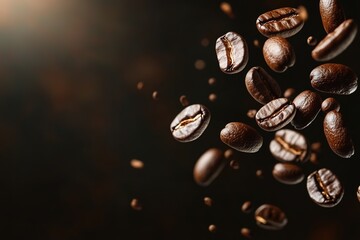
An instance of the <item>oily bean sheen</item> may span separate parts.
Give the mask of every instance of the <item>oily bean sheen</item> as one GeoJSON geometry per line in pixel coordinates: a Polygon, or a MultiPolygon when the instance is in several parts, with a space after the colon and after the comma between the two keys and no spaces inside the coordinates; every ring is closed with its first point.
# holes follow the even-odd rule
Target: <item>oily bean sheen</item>
{"type": "Polygon", "coordinates": [[[283,72],[294,65],[296,60],[296,58],[294,50],[292,46],[289,41],[282,37],[272,37],[268,39],[264,42],[263,49],[263,54],[265,61],[270,68],[274,71],[279,73],[283,72]]]}
{"type": "Polygon", "coordinates": [[[281,90],[279,85],[276,80],[269,75],[261,66],[257,66],[251,68],[247,73],[245,79],[245,84],[248,91],[253,98],[261,104],[265,104],[274,99],[281,97],[281,90]]]}
{"type": "Polygon", "coordinates": [[[349,158],[354,155],[355,150],[351,136],[349,131],[345,123],[343,115],[339,112],[334,110],[327,113],[324,118],[323,125],[324,133],[329,146],[335,154],[343,158],[349,158]]]}
{"type": "Polygon", "coordinates": [[[320,111],[321,109],[321,105],[322,101],[321,97],[318,93],[308,90],[301,92],[298,96],[297,95],[293,101],[293,103],[296,108],[296,113],[294,118],[291,122],[295,129],[301,130],[308,126],[312,122],[313,122],[316,117],[320,111]]]}
{"type": "Polygon", "coordinates": [[[209,110],[204,106],[200,104],[194,104],[185,108],[175,117],[170,126],[170,129],[174,138],[180,142],[188,142],[193,141],[200,137],[207,127],[209,123],[211,116],[209,110]]]}
{"type": "Polygon", "coordinates": [[[339,55],[348,48],[348,47],[354,40],[357,33],[357,25],[353,19],[348,19],[339,25],[334,31],[327,34],[324,39],[319,42],[317,46],[313,49],[311,54],[314,60],[319,61],[328,61],[334,58],[339,55]]]}
{"type": "Polygon", "coordinates": [[[340,2],[340,0],[320,0],[319,2],[319,6],[320,14],[323,26],[326,32],[329,33],[333,32],[344,20],[345,22],[345,14],[342,6],[340,2]]]}
{"type": "Polygon", "coordinates": [[[229,32],[224,35],[218,38],[216,42],[216,46],[215,48],[219,65],[222,72],[229,74],[234,74],[239,72],[243,70],[247,64],[249,59],[248,48],[247,44],[244,38],[240,35],[234,32],[229,32]]]}
{"type": "Polygon", "coordinates": [[[273,10],[260,15],[256,21],[256,26],[259,32],[263,35],[267,37],[280,36],[285,38],[290,37],[294,35],[302,29],[304,22],[300,15],[300,12],[296,8],[286,7],[273,10]]]}
{"type": "Polygon", "coordinates": [[[325,113],[329,112],[330,111],[334,110],[338,112],[340,109],[340,103],[334,98],[330,97],[328,98],[327,98],[322,102],[321,107],[322,111],[325,113]]]}
{"type": "Polygon", "coordinates": [[[304,176],[302,169],[298,166],[294,164],[288,163],[276,163],[274,167],[272,173],[273,177],[278,181],[285,184],[292,185],[300,183],[303,180],[304,176]]]}
{"type": "Polygon", "coordinates": [[[269,148],[272,155],[278,160],[284,162],[292,162],[303,163],[309,160],[310,152],[309,144],[307,140],[304,135],[299,132],[289,129],[281,129],[275,133],[275,137],[270,143],[269,148]]]}
{"type": "Polygon", "coordinates": [[[271,101],[258,110],[255,116],[256,121],[259,127],[266,131],[274,131],[278,130],[282,128],[292,121],[296,113],[296,109],[293,103],[292,103],[286,98],[278,98],[271,101]]]}
{"type": "Polygon", "coordinates": [[[195,165],[193,171],[193,176],[196,183],[201,186],[207,186],[211,184],[221,172],[228,161],[223,157],[223,153],[220,149],[214,148],[210,148],[200,156],[195,165]]]}
{"type": "Polygon", "coordinates": [[[347,95],[351,94],[356,91],[358,84],[358,78],[356,74],[352,69],[347,66],[342,64],[331,63],[327,63],[316,67],[311,71],[310,76],[311,84],[313,88],[321,92],[340,95],[347,95]]]}
{"type": "Polygon", "coordinates": [[[256,129],[246,124],[239,122],[229,122],[225,127],[225,128],[221,130],[220,134],[220,138],[222,142],[235,149],[241,152],[254,153],[258,151],[261,147],[263,143],[263,137],[258,133],[256,129]]]}
{"type": "Polygon", "coordinates": [[[333,207],[337,205],[342,199],[344,192],[343,186],[337,177],[333,172],[325,168],[323,168],[313,172],[308,176],[307,181],[307,190],[310,197],[314,202],[320,206],[325,207],[333,207]]]}
{"type": "Polygon", "coordinates": [[[285,227],[288,221],[287,217],[283,211],[278,207],[274,205],[268,204],[263,204],[257,208],[254,215],[255,215],[255,219],[258,226],[264,229],[269,230],[280,230],[285,227]]]}

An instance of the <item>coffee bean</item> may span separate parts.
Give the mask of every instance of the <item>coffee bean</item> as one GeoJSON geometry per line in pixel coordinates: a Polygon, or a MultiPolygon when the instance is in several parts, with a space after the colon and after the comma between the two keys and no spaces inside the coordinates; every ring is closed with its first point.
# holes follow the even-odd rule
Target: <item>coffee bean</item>
{"type": "Polygon", "coordinates": [[[242,236],[249,239],[252,238],[252,234],[250,229],[248,228],[244,228],[246,227],[242,228],[241,229],[240,231],[242,236]]]}
{"type": "Polygon", "coordinates": [[[230,167],[235,170],[238,170],[240,166],[239,161],[238,160],[234,160],[234,159],[230,161],[230,167]]]}
{"type": "Polygon", "coordinates": [[[322,111],[325,113],[329,112],[330,111],[334,110],[338,112],[340,109],[340,104],[335,98],[331,97],[327,98],[322,102],[321,107],[322,111]]]}
{"type": "Polygon", "coordinates": [[[319,42],[317,46],[313,49],[311,54],[314,60],[319,61],[328,61],[334,58],[339,55],[348,48],[355,38],[357,31],[357,25],[353,19],[348,19],[339,25],[334,31],[329,33],[319,42]]]}
{"type": "Polygon", "coordinates": [[[244,38],[240,35],[234,32],[229,32],[224,35],[218,38],[216,42],[216,52],[219,65],[221,70],[225,73],[230,74],[234,74],[239,72],[243,70],[247,64],[249,58],[248,51],[248,47],[246,42],[244,38]]]}
{"type": "Polygon", "coordinates": [[[257,169],[255,173],[256,177],[258,177],[260,179],[264,178],[264,173],[262,169],[258,169],[258,171],[257,169]]]}
{"type": "Polygon", "coordinates": [[[201,155],[195,164],[193,171],[193,176],[196,183],[201,186],[206,186],[210,185],[221,172],[228,161],[223,157],[223,153],[220,149],[214,148],[210,148],[201,155]]]}
{"type": "Polygon", "coordinates": [[[154,91],[152,94],[152,98],[155,100],[159,100],[159,95],[158,91],[154,91]]]}
{"type": "Polygon", "coordinates": [[[212,77],[213,78],[209,78],[208,80],[208,84],[211,86],[214,86],[216,83],[216,79],[212,77]]]}
{"type": "Polygon", "coordinates": [[[347,95],[351,94],[356,91],[358,84],[358,78],[356,74],[352,69],[347,66],[342,64],[331,63],[327,63],[316,67],[311,71],[310,76],[311,84],[313,88],[321,92],[340,95],[347,95]]]}
{"type": "Polygon", "coordinates": [[[271,101],[258,110],[255,117],[256,121],[260,128],[266,131],[274,131],[278,130],[282,128],[292,121],[296,113],[296,109],[294,104],[290,102],[287,98],[279,98],[271,101]]]}
{"type": "Polygon", "coordinates": [[[335,174],[331,170],[324,168],[318,170],[311,173],[307,178],[307,190],[310,197],[314,202],[320,206],[325,207],[333,207],[337,205],[342,199],[344,192],[343,186],[335,174]]]}
{"type": "Polygon", "coordinates": [[[217,229],[216,225],[212,224],[211,225],[210,224],[208,228],[209,232],[214,233],[218,230],[217,229]]]}
{"type": "Polygon", "coordinates": [[[217,99],[217,95],[215,93],[211,93],[211,95],[210,93],[208,97],[210,102],[215,102],[217,99]]]}
{"type": "Polygon", "coordinates": [[[346,124],[343,115],[339,112],[333,110],[325,114],[323,125],[324,133],[329,146],[335,154],[343,158],[349,158],[354,155],[355,150],[354,147],[350,132],[346,126],[346,124]]]}
{"type": "Polygon", "coordinates": [[[359,184],[357,191],[357,197],[360,203],[360,186],[359,184]]]}
{"type": "Polygon", "coordinates": [[[295,129],[300,130],[305,128],[311,124],[315,119],[318,114],[321,110],[322,99],[320,95],[317,93],[309,90],[305,90],[302,92],[293,100],[293,104],[294,104],[296,108],[296,112],[295,116],[291,122],[295,129]]]}
{"type": "Polygon", "coordinates": [[[133,200],[132,198],[130,205],[133,209],[138,211],[142,210],[143,207],[139,200],[140,199],[135,198],[133,200]]]}
{"type": "Polygon", "coordinates": [[[251,68],[247,73],[245,79],[245,84],[248,91],[253,98],[258,102],[262,104],[265,104],[274,99],[281,97],[281,90],[279,85],[276,80],[269,75],[262,67],[257,66],[251,68]]]}
{"type": "Polygon", "coordinates": [[[287,98],[291,101],[295,98],[296,94],[296,90],[295,89],[290,87],[291,88],[287,88],[284,92],[283,97],[287,98]]]}
{"type": "Polygon", "coordinates": [[[278,160],[284,162],[297,162],[302,163],[306,162],[309,158],[310,154],[309,145],[307,140],[304,135],[299,132],[289,129],[281,129],[276,132],[274,139],[270,142],[269,147],[271,154],[278,160]]]}
{"type": "Polygon", "coordinates": [[[292,46],[289,41],[282,37],[272,37],[268,39],[264,42],[263,49],[263,54],[265,61],[270,68],[274,71],[280,73],[286,71],[286,70],[294,65],[296,60],[295,52],[292,46]]]}
{"type": "Polygon", "coordinates": [[[221,4],[220,2],[220,9],[230,18],[235,18],[235,17],[234,13],[230,4],[226,2],[222,2],[221,4]]]}
{"type": "Polygon", "coordinates": [[[224,157],[227,159],[229,159],[233,157],[234,153],[235,152],[231,149],[227,149],[224,153],[224,157]]]}
{"type": "Polygon", "coordinates": [[[206,66],[206,62],[204,60],[198,59],[197,59],[194,64],[195,69],[199,70],[203,70],[206,66]]]}
{"type": "Polygon", "coordinates": [[[312,152],[311,152],[309,161],[314,164],[319,164],[318,153],[312,152]]]}
{"type": "Polygon", "coordinates": [[[300,183],[303,180],[304,176],[302,169],[298,166],[294,164],[288,163],[277,163],[276,165],[275,163],[272,173],[273,177],[278,181],[285,184],[292,185],[300,183]]]}
{"type": "Polygon", "coordinates": [[[284,212],[278,207],[274,205],[268,204],[264,204],[260,206],[259,206],[255,212],[255,219],[258,226],[264,229],[269,230],[280,230],[285,227],[288,221],[286,216],[284,212]]]}
{"type": "Polygon", "coordinates": [[[193,104],[183,109],[175,118],[170,125],[170,129],[174,138],[180,142],[188,142],[193,141],[200,137],[207,127],[210,121],[211,116],[209,110],[204,106],[200,104],[193,104]]]}
{"type": "Polygon", "coordinates": [[[144,83],[141,81],[140,80],[137,84],[137,88],[138,90],[142,90],[144,87],[144,83]]]}
{"type": "Polygon", "coordinates": [[[320,0],[319,2],[319,6],[320,14],[323,26],[326,32],[329,33],[333,32],[344,20],[345,22],[345,14],[342,6],[339,0],[320,0]]]}
{"type": "Polygon", "coordinates": [[[220,138],[222,142],[234,149],[241,152],[252,153],[258,152],[261,147],[263,143],[263,137],[258,133],[256,129],[244,123],[238,122],[231,122],[226,125],[224,129],[221,130],[220,134],[220,138]]]}
{"type": "Polygon", "coordinates": [[[304,24],[304,22],[300,15],[300,12],[296,8],[286,7],[273,10],[260,15],[256,21],[256,26],[261,34],[267,37],[280,36],[285,38],[293,36],[301,30],[304,24]]]}
{"type": "Polygon", "coordinates": [[[211,207],[213,204],[213,200],[209,197],[204,197],[204,203],[206,206],[211,207]]]}
{"type": "Polygon", "coordinates": [[[310,46],[315,46],[317,43],[317,39],[315,37],[311,36],[310,35],[307,39],[307,44],[310,46]]]}
{"type": "Polygon", "coordinates": [[[252,208],[252,204],[251,201],[246,201],[242,204],[241,208],[242,212],[246,213],[250,213],[251,212],[253,207],[252,208]]]}
{"type": "Polygon", "coordinates": [[[142,169],[144,167],[144,163],[140,160],[136,159],[132,159],[130,162],[130,164],[133,168],[138,169],[142,169]]]}
{"type": "Polygon", "coordinates": [[[311,144],[310,148],[312,152],[319,153],[321,152],[322,144],[321,142],[315,142],[311,144]]]}
{"type": "Polygon", "coordinates": [[[249,109],[247,112],[247,116],[252,119],[253,118],[255,117],[257,110],[255,109],[249,109]]]}
{"type": "Polygon", "coordinates": [[[179,99],[180,102],[183,107],[185,107],[189,105],[189,101],[186,95],[181,95],[179,99]]]}

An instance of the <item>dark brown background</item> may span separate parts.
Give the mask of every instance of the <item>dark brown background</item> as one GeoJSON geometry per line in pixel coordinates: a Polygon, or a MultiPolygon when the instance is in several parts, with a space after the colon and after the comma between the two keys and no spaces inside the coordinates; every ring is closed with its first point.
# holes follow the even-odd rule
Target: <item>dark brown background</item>
{"type": "MultiPolygon", "coordinates": [[[[275,162],[268,150],[268,145],[274,134],[260,130],[254,121],[246,116],[247,110],[261,108],[245,90],[244,77],[249,68],[256,65],[264,67],[278,81],[282,88],[295,87],[299,92],[310,88],[309,72],[319,64],[310,58],[311,47],[306,44],[307,37],[312,35],[320,40],[325,36],[318,10],[318,1],[285,1],[275,0],[229,1],[236,17],[231,19],[219,9],[220,0],[185,1],[145,0],[132,1],[66,0],[11,1],[5,0],[0,3],[0,148],[2,180],[1,197],[4,201],[2,233],[11,233],[3,239],[205,239],[241,239],[240,230],[244,226],[252,229],[255,239],[360,239],[360,204],[356,198],[356,188],[360,184],[358,150],[351,159],[343,159],[333,154],[327,145],[322,130],[322,113],[302,133],[308,137],[310,142],[321,141],[323,145],[318,166],[306,162],[304,169],[306,175],[321,167],[327,167],[337,174],[345,188],[344,199],[336,207],[328,209],[315,205],[307,194],[305,182],[292,186],[280,184],[271,177],[271,170],[275,162]],[[297,60],[295,66],[282,74],[271,72],[264,62],[260,49],[253,46],[252,41],[257,38],[262,43],[266,40],[256,29],[255,20],[262,13],[279,7],[304,5],[308,10],[309,17],[301,32],[288,39],[295,49],[297,60]],[[227,167],[208,188],[197,186],[192,179],[192,169],[197,158],[210,147],[228,148],[219,140],[219,132],[229,121],[240,121],[256,127],[264,137],[264,147],[256,154],[235,153],[240,162],[240,169],[236,171],[227,167]],[[178,99],[183,94],[187,95],[191,103],[202,103],[210,109],[212,117],[209,127],[198,140],[185,144],[174,141],[169,130],[170,122],[182,108],[178,99]],[[244,36],[249,45],[250,59],[244,71],[235,75],[225,75],[219,69],[214,49],[216,39],[228,31],[234,31],[244,36]],[[257,227],[252,214],[245,214],[240,211],[241,204],[247,200],[252,201],[255,207],[266,202],[277,205],[286,212],[290,223],[281,231],[266,231],[257,227]],[[132,169],[129,163],[132,158],[140,159],[146,164],[143,170],[132,169]],[[133,197],[139,198],[143,204],[143,211],[135,211],[129,206],[133,197]],[[211,208],[206,207],[202,201],[204,196],[211,196],[216,204],[211,208]],[[195,69],[194,62],[198,59],[204,60],[207,66],[202,70],[195,69]],[[217,224],[218,232],[212,235],[207,229],[209,224],[217,224]],[[208,100],[209,93],[216,93],[219,99],[213,103],[208,100]],[[216,86],[208,86],[207,81],[212,76],[218,80],[216,86]],[[257,169],[264,170],[264,179],[258,179],[255,175],[257,169]],[[159,101],[154,101],[151,96],[154,90],[159,91],[159,101]],[[139,92],[135,86],[141,80],[145,88],[139,92]],[[206,37],[210,46],[203,47],[200,41],[206,37]]],[[[356,148],[359,144],[359,92],[346,96],[336,96],[351,131],[356,148]]],[[[351,46],[332,61],[350,66],[359,75],[360,63],[358,59],[360,52],[359,33],[351,46]]],[[[360,10],[358,1],[342,1],[347,17],[359,21],[358,14],[360,10]]],[[[321,94],[325,98],[331,95],[321,94]]]]}

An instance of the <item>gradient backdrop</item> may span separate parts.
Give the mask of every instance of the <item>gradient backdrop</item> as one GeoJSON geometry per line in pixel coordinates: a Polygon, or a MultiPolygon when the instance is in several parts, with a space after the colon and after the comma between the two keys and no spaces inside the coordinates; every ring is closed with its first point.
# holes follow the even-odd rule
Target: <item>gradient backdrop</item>
{"type": "MultiPolygon", "coordinates": [[[[305,41],[310,34],[320,40],[326,35],[321,23],[317,1],[293,0],[229,0],[235,17],[230,17],[222,11],[218,0],[176,1],[154,0],[0,0],[0,148],[2,180],[1,197],[4,201],[2,215],[2,239],[68,240],[79,239],[163,240],[197,239],[244,239],[240,234],[240,229],[245,226],[251,229],[255,239],[334,240],[360,240],[360,204],[355,195],[360,182],[358,148],[360,142],[359,107],[360,96],[358,91],[348,96],[335,96],[341,105],[341,110],[351,131],[356,151],[351,159],[342,159],[330,151],[322,131],[322,112],[309,127],[301,131],[311,142],[323,142],[318,164],[306,163],[303,168],[306,175],[321,167],[327,167],[337,174],[346,189],[342,203],[331,209],[322,208],[313,203],[307,194],[305,181],[293,186],[281,184],[273,179],[270,171],[276,162],[269,152],[268,145],[274,134],[259,129],[254,120],[246,116],[248,109],[258,109],[262,106],[251,98],[244,85],[245,74],[254,65],[262,66],[278,81],[283,91],[292,86],[299,92],[311,88],[309,77],[310,71],[319,64],[310,58],[311,48],[305,41]],[[301,5],[308,9],[308,18],[301,32],[289,39],[295,50],[297,59],[295,66],[281,74],[273,72],[266,66],[261,49],[253,46],[255,38],[262,44],[266,39],[257,30],[255,25],[256,17],[267,11],[284,6],[297,7],[301,5]],[[227,148],[219,139],[220,130],[230,121],[240,121],[257,128],[264,138],[264,145],[258,153],[248,154],[237,152],[234,158],[239,160],[240,167],[237,171],[227,167],[209,187],[198,187],[193,180],[192,171],[197,158],[210,147],[227,148]],[[175,141],[172,137],[169,128],[171,121],[182,108],[178,98],[184,93],[191,103],[202,103],[211,110],[212,118],[208,128],[198,140],[186,144],[175,141]],[[248,64],[243,72],[233,75],[223,74],[219,69],[214,48],[216,39],[229,31],[239,32],[248,42],[250,55],[248,64]],[[252,200],[254,208],[264,203],[275,204],[285,211],[289,222],[282,231],[265,231],[256,226],[253,215],[241,212],[242,202],[252,200]],[[138,198],[144,207],[140,212],[130,208],[131,198],[138,198]],[[143,169],[135,169],[130,166],[130,159],[141,159],[145,165],[143,169]],[[213,197],[214,205],[210,208],[202,204],[205,196],[213,197]],[[217,224],[218,230],[215,234],[208,231],[209,224],[217,224]],[[217,93],[217,100],[211,103],[207,98],[210,93],[217,93]],[[209,86],[208,80],[211,76],[217,79],[216,86],[209,86]],[[193,64],[200,59],[206,64],[200,69],[193,64]],[[256,177],[255,172],[259,169],[263,170],[263,178],[256,177]],[[152,99],[152,91],[158,91],[158,100],[152,99]],[[137,89],[137,82],[144,82],[143,90],[137,89]]],[[[351,46],[331,62],[346,64],[360,75],[360,43],[358,34],[351,46]]],[[[359,1],[342,1],[346,16],[359,22],[359,1]]],[[[332,95],[321,94],[324,99],[332,95]]]]}

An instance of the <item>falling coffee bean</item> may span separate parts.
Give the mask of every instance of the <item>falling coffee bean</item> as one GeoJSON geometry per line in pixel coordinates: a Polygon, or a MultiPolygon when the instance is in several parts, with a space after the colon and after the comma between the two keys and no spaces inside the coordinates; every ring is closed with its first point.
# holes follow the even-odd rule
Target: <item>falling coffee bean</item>
{"type": "Polygon", "coordinates": [[[347,127],[342,113],[333,110],[325,114],[323,123],[323,127],[325,136],[329,146],[335,154],[343,158],[349,158],[353,156],[355,152],[353,142],[351,137],[350,132],[347,127]]]}
{"type": "Polygon", "coordinates": [[[298,166],[294,164],[288,163],[277,163],[276,165],[275,163],[272,173],[273,177],[278,181],[285,184],[292,185],[300,183],[303,180],[304,176],[302,169],[298,166]]]}
{"type": "Polygon", "coordinates": [[[286,216],[284,212],[278,207],[274,205],[268,204],[264,204],[260,206],[259,206],[255,212],[255,219],[258,226],[264,229],[269,230],[279,230],[283,229],[286,225],[288,221],[286,216]]]}
{"type": "Polygon", "coordinates": [[[340,111],[340,104],[335,98],[331,97],[328,98],[327,98],[322,102],[321,107],[322,111],[325,113],[329,112],[330,111],[334,110],[338,112],[340,111]]]}
{"type": "Polygon", "coordinates": [[[208,197],[204,197],[204,204],[209,207],[211,207],[213,205],[213,201],[212,198],[208,197]]]}
{"type": "Polygon", "coordinates": [[[315,37],[311,36],[310,35],[307,39],[307,44],[310,46],[315,46],[317,43],[317,39],[315,37]]]}
{"type": "Polygon", "coordinates": [[[183,109],[175,118],[170,125],[170,129],[174,138],[180,142],[190,142],[195,140],[200,137],[207,127],[210,121],[211,116],[209,110],[204,106],[200,104],[193,104],[183,109]]]}
{"type": "Polygon", "coordinates": [[[290,87],[291,88],[287,88],[284,92],[283,97],[287,98],[291,101],[295,98],[296,94],[296,90],[295,89],[290,87]]]}
{"type": "Polygon", "coordinates": [[[359,184],[357,191],[357,196],[359,203],[360,201],[360,186],[359,184]]]}
{"type": "Polygon", "coordinates": [[[222,142],[234,149],[241,152],[252,153],[258,152],[261,147],[263,143],[263,137],[258,133],[256,129],[244,123],[238,122],[231,122],[226,125],[224,129],[221,130],[220,134],[220,138],[222,142]]]}
{"type": "Polygon", "coordinates": [[[142,210],[143,207],[139,200],[140,199],[135,198],[133,200],[132,198],[130,205],[132,208],[133,209],[138,211],[142,210]]]}
{"type": "Polygon", "coordinates": [[[333,207],[337,205],[342,199],[344,194],[344,190],[341,183],[337,177],[331,170],[324,168],[312,172],[307,179],[307,190],[310,197],[315,203],[322,207],[333,207]]]}
{"type": "Polygon", "coordinates": [[[282,128],[292,121],[296,113],[296,109],[294,104],[290,102],[287,98],[279,98],[271,101],[258,110],[255,117],[257,123],[259,127],[266,131],[274,131],[278,130],[282,128]]]}
{"type": "Polygon", "coordinates": [[[257,66],[251,68],[247,73],[245,79],[245,85],[248,91],[253,98],[258,102],[262,104],[265,104],[277,98],[281,97],[281,90],[279,85],[276,80],[267,73],[262,67],[257,66]]]}
{"type": "Polygon", "coordinates": [[[309,145],[307,140],[304,135],[297,131],[289,129],[281,129],[276,132],[274,139],[270,143],[269,148],[272,155],[278,160],[284,162],[292,162],[303,163],[308,161],[310,154],[309,145]]]}
{"type": "Polygon", "coordinates": [[[246,227],[242,228],[241,229],[240,231],[242,236],[249,239],[252,238],[252,233],[250,229],[248,228],[244,228],[246,227]]]}
{"type": "Polygon", "coordinates": [[[221,172],[225,166],[227,162],[228,161],[224,158],[223,153],[220,149],[214,148],[210,148],[201,155],[195,164],[193,171],[193,176],[196,183],[201,186],[207,186],[211,184],[218,176],[221,172]]]}
{"type": "Polygon", "coordinates": [[[222,72],[229,74],[234,74],[239,72],[244,69],[248,62],[249,57],[248,52],[248,47],[246,42],[244,38],[240,35],[234,32],[229,32],[224,35],[218,38],[216,42],[216,52],[219,65],[222,72]]]}
{"type": "Polygon", "coordinates": [[[340,2],[340,0],[320,0],[319,2],[319,6],[320,14],[323,26],[326,32],[329,33],[333,32],[344,20],[345,22],[345,14],[342,6],[340,2]]]}
{"type": "Polygon", "coordinates": [[[256,26],[259,32],[263,35],[267,37],[280,36],[285,38],[293,36],[301,30],[304,24],[304,22],[300,15],[299,9],[288,7],[284,7],[282,8],[276,9],[262,14],[257,18],[256,22],[256,26]]]}
{"type": "Polygon", "coordinates": [[[343,95],[349,95],[356,91],[358,84],[358,78],[355,72],[351,68],[347,66],[342,64],[330,63],[326,63],[316,67],[311,71],[310,76],[311,84],[313,88],[321,92],[332,94],[343,95]]]}
{"type": "Polygon", "coordinates": [[[311,54],[314,60],[319,61],[328,61],[336,57],[346,50],[351,44],[355,38],[357,31],[357,25],[353,19],[346,20],[340,25],[332,32],[327,35],[324,39],[319,42],[317,46],[313,49],[311,54]]]}
{"type": "Polygon", "coordinates": [[[208,228],[209,232],[214,233],[218,230],[217,229],[216,225],[212,224],[211,225],[210,224],[208,228]]]}
{"type": "Polygon", "coordinates": [[[320,95],[317,93],[309,90],[305,90],[302,92],[293,100],[293,104],[294,104],[296,108],[296,112],[295,116],[291,122],[295,129],[300,130],[305,128],[311,124],[315,119],[318,114],[321,110],[322,99],[320,95]]]}
{"type": "Polygon", "coordinates": [[[289,41],[282,37],[272,37],[268,39],[264,42],[263,49],[263,53],[264,59],[267,65],[274,71],[280,73],[284,72],[289,68],[293,66],[294,66],[296,59],[295,51],[289,41]]]}
{"type": "Polygon", "coordinates": [[[246,213],[250,213],[251,212],[253,207],[252,208],[252,204],[251,201],[246,201],[242,204],[241,208],[242,212],[246,213]]]}

